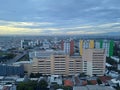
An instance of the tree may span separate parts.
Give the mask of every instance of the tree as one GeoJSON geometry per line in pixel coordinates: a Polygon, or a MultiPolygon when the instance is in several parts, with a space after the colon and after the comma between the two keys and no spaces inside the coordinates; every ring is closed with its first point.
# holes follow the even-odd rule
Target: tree
{"type": "Polygon", "coordinates": [[[106,57],[106,62],[112,65],[116,65],[118,63],[109,57],[106,57]]]}
{"type": "Polygon", "coordinates": [[[16,55],[11,53],[7,53],[9,54],[6,54],[5,59],[11,59],[15,57],[16,55]]]}
{"type": "Polygon", "coordinates": [[[44,79],[42,80],[38,83],[38,86],[41,88],[47,88],[48,84],[44,79]]]}
{"type": "Polygon", "coordinates": [[[43,75],[40,73],[31,73],[30,76],[30,78],[38,78],[43,75]]]}
{"type": "Polygon", "coordinates": [[[59,88],[59,86],[56,82],[53,86],[55,90],[59,88]]]}
{"type": "Polygon", "coordinates": [[[34,78],[35,77],[33,73],[31,73],[30,76],[30,78],[34,78]]]}
{"type": "Polygon", "coordinates": [[[120,90],[120,87],[118,82],[116,87],[113,87],[117,90],[120,90]]]}
{"type": "Polygon", "coordinates": [[[83,72],[84,73],[80,73],[79,77],[86,77],[87,75],[83,72]]]}
{"type": "Polygon", "coordinates": [[[34,90],[36,88],[37,84],[37,82],[33,81],[30,81],[26,82],[22,82],[18,84],[17,89],[18,90],[34,90]]]}
{"type": "Polygon", "coordinates": [[[35,74],[36,78],[38,78],[43,75],[41,73],[37,73],[35,74]]]}
{"type": "Polygon", "coordinates": [[[98,77],[97,82],[99,85],[103,83],[102,82],[98,77]]]}
{"type": "Polygon", "coordinates": [[[73,90],[71,86],[64,86],[63,89],[66,90],[73,90]]]}
{"type": "Polygon", "coordinates": [[[87,84],[89,85],[93,85],[92,84],[91,82],[87,80],[87,84]]]}

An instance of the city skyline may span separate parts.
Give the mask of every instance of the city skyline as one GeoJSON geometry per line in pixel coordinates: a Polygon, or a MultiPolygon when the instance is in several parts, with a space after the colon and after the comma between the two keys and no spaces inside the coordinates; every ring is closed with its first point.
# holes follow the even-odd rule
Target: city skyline
{"type": "Polygon", "coordinates": [[[119,5],[120,1],[118,0],[104,0],[100,1],[92,0],[18,0],[20,1],[12,0],[13,1],[7,0],[3,0],[5,1],[1,1],[0,6],[0,32],[1,30],[0,35],[64,35],[62,34],[71,35],[81,35],[86,34],[91,35],[95,34],[116,35],[120,35],[120,7],[119,5]]]}

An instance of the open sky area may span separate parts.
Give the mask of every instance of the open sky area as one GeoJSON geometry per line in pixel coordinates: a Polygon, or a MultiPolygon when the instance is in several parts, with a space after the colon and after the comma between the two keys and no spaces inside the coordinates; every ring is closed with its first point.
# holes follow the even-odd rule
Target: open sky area
{"type": "Polygon", "coordinates": [[[116,35],[120,35],[120,0],[1,0],[0,3],[0,35],[65,35],[63,34],[70,35],[81,35],[88,34],[90,35],[95,34],[116,35]]]}

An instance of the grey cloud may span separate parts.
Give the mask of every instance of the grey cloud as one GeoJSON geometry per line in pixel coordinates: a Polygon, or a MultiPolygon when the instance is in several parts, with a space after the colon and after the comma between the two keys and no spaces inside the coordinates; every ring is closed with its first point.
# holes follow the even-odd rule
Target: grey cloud
{"type": "MultiPolygon", "coordinates": [[[[54,25],[36,26],[21,26],[22,29],[22,27],[27,28],[59,28],[61,29],[60,31],[56,31],[56,32],[60,33],[62,32],[77,31],[81,30],[78,28],[74,28],[75,27],[86,25],[90,25],[95,26],[106,23],[112,23],[119,22],[120,14],[120,5],[119,7],[120,0],[2,0],[0,4],[0,20],[13,21],[22,22],[20,21],[27,22],[47,22],[54,23],[54,25]],[[62,29],[60,28],[68,28],[68,29],[62,29]],[[70,28],[72,28],[74,29],[69,29],[70,28]]],[[[107,27],[107,30],[104,26],[103,28],[93,27],[94,28],[89,28],[90,30],[84,28],[83,31],[85,31],[89,32],[90,31],[95,32],[100,30],[101,29],[105,30],[107,32],[109,31],[107,27]]],[[[119,27],[119,25],[115,25],[110,28],[115,29],[115,27],[119,27]]],[[[43,33],[48,31],[44,29],[43,33]]],[[[55,31],[51,31],[49,32],[54,33],[55,31]]],[[[3,25],[3,23],[0,23],[0,25],[3,25]]],[[[18,27],[17,25],[16,27],[18,27]]]]}

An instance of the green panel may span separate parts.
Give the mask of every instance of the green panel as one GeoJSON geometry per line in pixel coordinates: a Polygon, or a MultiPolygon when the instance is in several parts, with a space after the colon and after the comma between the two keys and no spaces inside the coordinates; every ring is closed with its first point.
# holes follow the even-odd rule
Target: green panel
{"type": "Polygon", "coordinates": [[[113,56],[113,52],[114,42],[112,39],[110,42],[109,52],[109,56],[113,56]]]}
{"type": "Polygon", "coordinates": [[[100,40],[100,48],[104,47],[103,46],[103,40],[100,40]]]}

